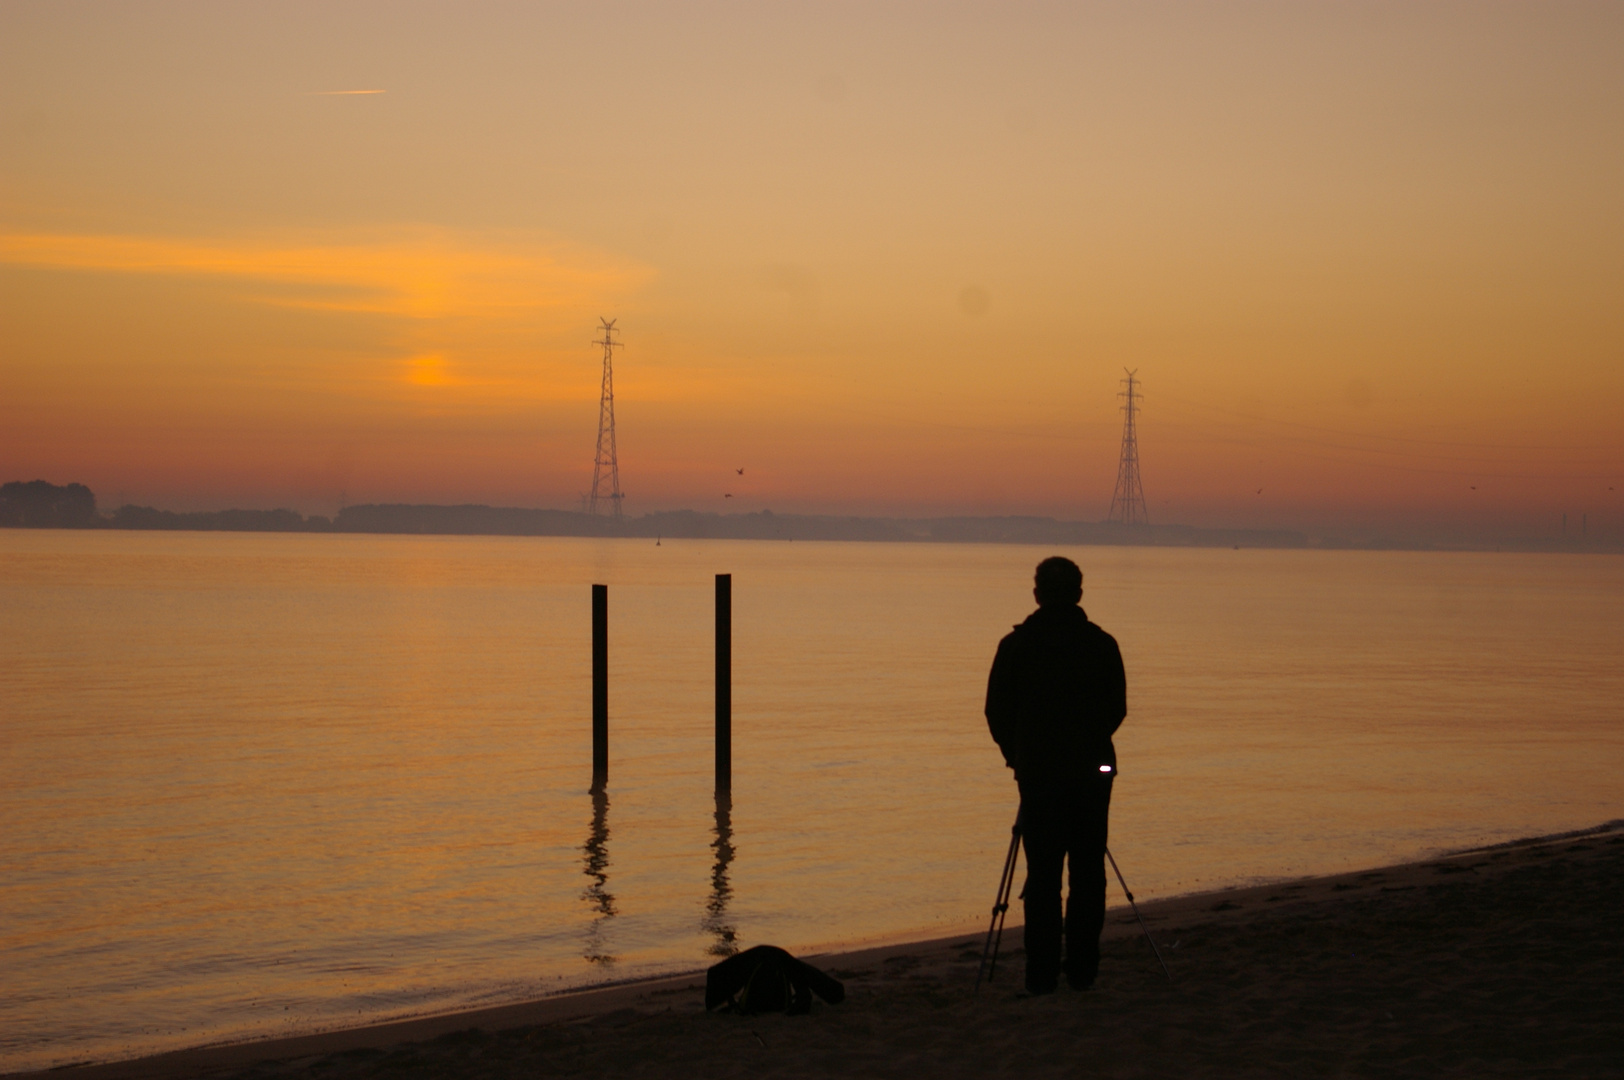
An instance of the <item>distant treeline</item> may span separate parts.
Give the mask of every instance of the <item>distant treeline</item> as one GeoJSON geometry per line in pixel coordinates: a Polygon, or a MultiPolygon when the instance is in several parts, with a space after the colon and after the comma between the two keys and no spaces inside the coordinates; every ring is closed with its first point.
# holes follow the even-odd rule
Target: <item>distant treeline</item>
{"type": "Polygon", "coordinates": [[[332,527],[342,532],[579,536],[614,536],[687,539],[813,540],[1067,544],[1142,544],[1176,546],[1304,547],[1308,542],[1305,534],[1281,530],[1210,530],[1178,525],[1131,527],[1107,523],[1067,522],[1045,517],[989,517],[901,518],[776,514],[769,510],[752,513],[724,514],[687,510],[652,513],[619,520],[570,511],[509,508],[391,504],[348,507],[339,514],[332,527]]]}
{"type": "Polygon", "coordinates": [[[316,531],[333,532],[333,521],[323,516],[305,517],[290,509],[261,510],[234,509],[210,512],[175,512],[143,506],[126,505],[119,508],[105,522],[105,527],[121,529],[156,530],[303,532],[316,531]]]}
{"type": "MultiPolygon", "coordinates": [[[[698,539],[800,540],[1268,548],[1428,549],[1431,543],[1372,537],[1362,538],[1310,537],[1291,530],[1204,529],[1183,525],[1128,526],[1027,516],[910,518],[775,514],[770,511],[728,514],[687,510],[651,513],[634,518],[614,519],[576,511],[464,505],[381,504],[346,507],[334,518],[302,515],[292,509],[176,512],[128,504],[107,515],[98,513],[93,493],[83,484],[56,485],[37,480],[0,485],[0,527],[163,530],[664,538],[698,539]]],[[[1593,533],[1546,538],[1529,537],[1449,546],[1453,548],[1534,551],[1620,551],[1620,538],[1593,533]]]]}
{"type": "Polygon", "coordinates": [[[75,483],[59,486],[40,480],[0,484],[0,527],[47,528],[98,528],[212,531],[333,531],[333,522],[322,516],[305,517],[291,510],[234,510],[182,513],[126,504],[109,515],[98,514],[94,495],[87,486],[75,483]]]}
{"type": "Polygon", "coordinates": [[[88,487],[75,483],[59,487],[39,479],[31,482],[10,482],[0,486],[0,526],[50,528],[79,528],[100,526],[104,523],[97,515],[94,495],[88,487]]]}
{"type": "Polygon", "coordinates": [[[720,514],[687,510],[654,513],[619,520],[576,511],[495,507],[392,504],[347,506],[334,518],[302,515],[290,509],[177,512],[125,504],[108,516],[98,514],[93,493],[81,483],[57,486],[40,480],[0,486],[0,526],[158,530],[382,533],[407,534],[618,537],[693,539],[812,540],[1193,546],[1302,547],[1308,544],[1305,534],[1282,530],[1215,530],[1176,525],[1130,527],[1106,523],[1066,522],[1044,517],[952,517],[919,519],[758,513],[720,514]]]}

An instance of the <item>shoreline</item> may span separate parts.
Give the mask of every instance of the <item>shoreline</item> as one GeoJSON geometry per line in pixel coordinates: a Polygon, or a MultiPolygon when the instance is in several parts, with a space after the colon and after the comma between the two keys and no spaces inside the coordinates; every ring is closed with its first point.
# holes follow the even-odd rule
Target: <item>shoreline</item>
{"type": "Polygon", "coordinates": [[[1624,554],[1624,541],[1600,534],[1502,535],[1438,533],[1367,527],[1355,530],[1200,526],[1176,523],[1131,525],[1030,515],[907,517],[775,513],[769,509],[734,512],[684,510],[653,511],[612,524],[581,511],[468,504],[361,504],[344,507],[332,518],[285,508],[177,512],[126,503],[107,515],[95,510],[67,519],[48,516],[32,520],[0,517],[0,529],[151,533],[156,532],[445,537],[504,537],[700,541],[711,540],[848,543],[1005,544],[1052,547],[1140,547],[1387,552],[1587,554],[1624,554]]]}
{"type": "MultiPolygon", "coordinates": [[[[461,1034],[599,1027],[671,1013],[701,1014],[705,968],[596,986],[510,1004],[452,1011],[307,1034],[210,1044],[140,1057],[54,1066],[44,1070],[0,1074],[8,1078],[40,1077],[65,1072],[80,1080],[150,1080],[232,1074],[271,1065],[370,1055],[417,1044],[441,1045],[461,1034]]],[[[1297,878],[1179,895],[1141,903],[1139,909],[1178,979],[1181,945],[1191,933],[1203,938],[1275,917],[1298,917],[1320,922],[1350,917],[1349,905],[1390,900],[1394,905],[1413,901],[1412,892],[1429,895],[1468,874],[1479,880],[1514,869],[1588,851],[1611,851],[1624,844],[1623,818],[1580,830],[1532,837],[1445,853],[1428,859],[1325,876],[1297,878]]],[[[804,955],[805,960],[847,982],[850,1003],[823,1012],[856,1011],[851,1003],[903,976],[912,983],[929,982],[935,994],[968,1000],[986,927],[985,923],[951,934],[923,939],[910,938],[804,955]]],[[[1157,981],[1162,977],[1126,904],[1108,908],[1102,946],[1109,952],[1142,953],[1157,981]]],[[[980,1001],[1002,1001],[1018,986],[1020,925],[1012,921],[1005,929],[997,980],[982,989],[980,1001]]],[[[1110,894],[1120,901],[1118,885],[1111,884],[1110,894]]],[[[1102,969],[1102,985],[1113,977],[1102,969]]]]}

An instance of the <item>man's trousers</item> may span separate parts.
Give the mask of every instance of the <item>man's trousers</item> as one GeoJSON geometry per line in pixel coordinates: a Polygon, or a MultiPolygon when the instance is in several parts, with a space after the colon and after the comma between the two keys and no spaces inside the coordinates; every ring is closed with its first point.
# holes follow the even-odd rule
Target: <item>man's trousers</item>
{"type": "Polygon", "coordinates": [[[1062,969],[1074,986],[1092,984],[1099,966],[1099,942],[1104,916],[1106,879],[1104,868],[1112,774],[1056,786],[1022,787],[1021,827],[1028,872],[1023,894],[1025,916],[1026,988],[1043,994],[1056,988],[1062,969]],[[1062,922],[1061,889],[1063,867],[1069,863],[1069,892],[1062,922]]]}

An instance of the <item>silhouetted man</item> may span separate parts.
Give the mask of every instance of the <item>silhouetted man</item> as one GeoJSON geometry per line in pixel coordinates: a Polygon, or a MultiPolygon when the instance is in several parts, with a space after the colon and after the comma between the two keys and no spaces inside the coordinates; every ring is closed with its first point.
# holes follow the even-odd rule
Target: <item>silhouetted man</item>
{"type": "Polygon", "coordinates": [[[1080,604],[1083,574],[1069,558],[1051,557],[1036,568],[1034,595],[1040,607],[1000,642],[990,674],[985,712],[991,732],[1016,776],[1021,798],[1020,822],[1028,869],[1025,891],[1026,990],[1040,994],[1054,992],[1063,969],[1072,988],[1087,989],[1097,975],[1106,883],[1104,868],[1109,801],[1117,764],[1112,737],[1126,715],[1125,676],[1117,641],[1088,619],[1080,604]],[[1070,886],[1064,917],[1065,958],[1062,962],[1061,871],[1069,856],[1070,886]]]}

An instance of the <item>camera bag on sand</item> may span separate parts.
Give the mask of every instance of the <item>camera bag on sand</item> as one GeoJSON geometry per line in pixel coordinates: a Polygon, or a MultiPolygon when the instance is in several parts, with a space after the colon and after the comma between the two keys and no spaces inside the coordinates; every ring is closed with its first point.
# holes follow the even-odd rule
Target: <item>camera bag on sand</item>
{"type": "Polygon", "coordinates": [[[705,1003],[707,1010],[730,1009],[745,1015],[771,1013],[804,1014],[810,1011],[812,993],[831,1005],[844,1000],[844,987],[840,982],[776,946],[761,944],[713,965],[707,972],[705,1003]]]}

